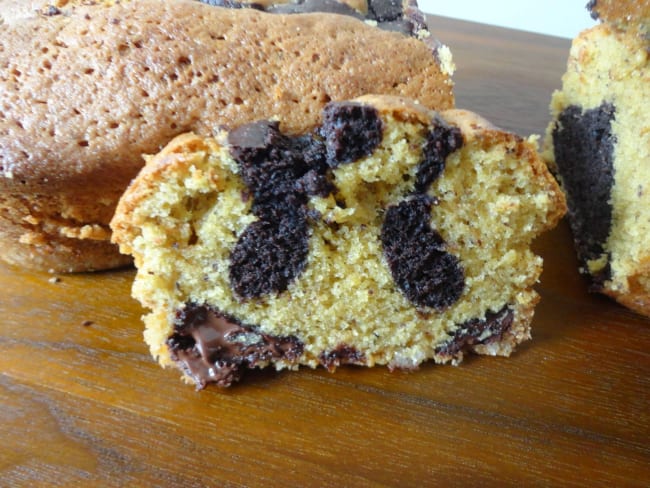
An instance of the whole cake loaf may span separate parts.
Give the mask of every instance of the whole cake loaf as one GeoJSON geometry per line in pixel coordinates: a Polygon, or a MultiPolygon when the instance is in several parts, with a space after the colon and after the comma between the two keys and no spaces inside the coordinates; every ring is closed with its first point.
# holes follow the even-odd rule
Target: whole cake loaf
{"type": "Polygon", "coordinates": [[[425,360],[459,363],[465,352],[508,356],[518,344],[530,337],[530,326],[538,296],[532,288],[541,273],[542,260],[529,249],[533,237],[554,226],[566,209],[562,194],[532,142],[495,128],[473,113],[455,110],[436,113],[406,99],[386,96],[370,96],[327,104],[320,125],[292,133],[283,130],[282,119],[256,121],[204,138],[191,133],[179,136],[158,154],[151,157],[122,197],[111,225],[114,239],[124,253],[132,254],[138,269],[132,293],[150,312],[145,318],[145,340],[162,366],[174,364],[200,388],[211,382],[224,387],[239,379],[246,369],[271,366],[277,369],[322,365],[331,370],[343,364],[415,368],[425,360]]]}
{"type": "Polygon", "coordinates": [[[332,0],[280,4],[265,2],[247,5],[227,1],[228,9],[193,0],[86,1],[82,0],[0,0],[0,258],[20,266],[65,272],[110,268],[130,262],[110,241],[109,223],[121,193],[143,165],[142,153],[156,153],[176,135],[189,131],[211,135],[217,126],[232,127],[262,118],[279,117],[283,131],[291,132],[318,123],[322,107],[331,100],[343,100],[372,92],[411,96],[430,108],[445,109],[453,106],[450,53],[427,33],[422,16],[413,3],[355,0],[339,4],[332,0]],[[303,13],[320,9],[345,13],[303,13]]]}
{"type": "Polygon", "coordinates": [[[650,155],[650,86],[648,20],[650,16],[650,1],[599,1],[590,4],[594,17],[603,19],[602,23],[581,33],[573,42],[561,89],[554,93],[551,105],[553,119],[547,130],[546,155],[566,194],[569,208],[568,214],[582,273],[589,278],[592,290],[609,295],[630,308],[650,316],[650,155]]]}

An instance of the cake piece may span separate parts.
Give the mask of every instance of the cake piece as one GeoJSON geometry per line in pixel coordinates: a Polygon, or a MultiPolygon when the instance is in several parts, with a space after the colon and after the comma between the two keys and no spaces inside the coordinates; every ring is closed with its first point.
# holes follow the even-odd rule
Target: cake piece
{"type": "MultiPolygon", "coordinates": [[[[322,107],[330,100],[343,100],[371,92],[411,96],[430,108],[443,109],[454,106],[448,50],[429,35],[415,6],[373,1],[346,8],[355,15],[324,13],[273,14],[251,8],[227,9],[192,0],[87,1],[83,0],[0,0],[0,258],[20,266],[63,272],[111,268],[131,262],[111,244],[109,222],[121,193],[143,165],[142,153],[156,153],[175,136],[188,131],[210,135],[217,126],[231,127],[263,118],[280,116],[283,130],[291,132],[318,123],[322,107]]],[[[266,2],[268,11],[282,7],[266,2]]],[[[307,5],[317,9],[317,1],[307,5]]]]}
{"type": "Polygon", "coordinates": [[[345,364],[412,369],[429,358],[439,363],[460,362],[465,352],[506,356],[530,335],[530,326],[538,296],[532,288],[541,273],[542,260],[529,250],[533,237],[554,226],[565,210],[563,196],[532,143],[493,127],[475,114],[463,111],[432,112],[404,98],[368,96],[326,105],[321,125],[291,135],[282,130],[281,120],[261,120],[204,138],[191,133],[176,137],[164,150],[152,157],[122,197],[112,222],[113,238],[123,252],[133,255],[138,270],[132,293],[150,312],[145,318],[145,340],[162,366],[174,364],[200,388],[211,382],[224,387],[239,379],[246,369],[269,366],[279,369],[323,366],[331,370],[345,364]]]}
{"type": "Polygon", "coordinates": [[[552,120],[547,130],[546,155],[566,194],[569,208],[568,214],[582,273],[589,278],[591,290],[609,295],[624,305],[642,314],[650,315],[650,189],[650,117],[647,108],[650,104],[650,86],[648,22],[650,2],[609,2],[600,0],[591,4],[594,13],[607,21],[581,33],[573,42],[566,72],[562,79],[562,88],[554,93],[551,104],[552,120]]]}

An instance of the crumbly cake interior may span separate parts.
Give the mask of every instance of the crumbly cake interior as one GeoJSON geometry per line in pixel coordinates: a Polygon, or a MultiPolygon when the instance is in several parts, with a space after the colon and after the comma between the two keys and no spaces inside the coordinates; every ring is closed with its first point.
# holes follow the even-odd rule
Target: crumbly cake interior
{"type": "MultiPolygon", "coordinates": [[[[631,293],[650,296],[647,277],[650,273],[650,247],[648,239],[650,230],[650,121],[647,109],[650,102],[648,59],[648,40],[635,32],[624,32],[604,23],[582,33],[573,43],[567,71],[563,78],[563,89],[554,94],[551,107],[554,120],[558,119],[564,111],[573,106],[584,114],[591,110],[597,110],[606,105],[612,113],[611,125],[613,176],[609,201],[602,201],[601,205],[611,205],[611,226],[600,256],[593,256],[585,261],[586,272],[596,275],[608,267],[609,278],[603,287],[617,295],[631,293]]],[[[552,132],[558,124],[551,124],[546,139],[552,150],[546,153],[554,166],[552,132]]],[[[561,170],[558,178],[562,181],[561,170]]]]}
{"type": "MultiPolygon", "coordinates": [[[[204,304],[273,337],[295,337],[304,345],[298,363],[314,367],[323,363],[323,354],[344,350],[357,352],[355,364],[387,364],[391,367],[412,368],[430,357],[439,362],[460,361],[466,348],[482,353],[508,355],[516,344],[529,337],[530,323],[538,296],[532,288],[540,275],[543,260],[530,251],[532,238],[555,224],[563,211],[563,200],[536,152],[536,146],[513,135],[479,127],[480,120],[460,111],[445,112],[442,120],[419,108],[393,110],[385,98],[360,98],[378,107],[383,129],[378,145],[366,155],[332,168],[327,177],[335,190],[326,195],[311,195],[306,202],[310,216],[307,259],[303,270],[280,292],[244,299],[233,291],[229,273],[230,256],[246,228],[258,219],[250,210],[254,204],[228,142],[225,132],[208,139],[189,134],[180,137],[152,160],[124,198],[112,225],[122,250],[134,255],[138,271],[132,293],[153,312],[145,317],[147,343],[163,365],[172,362],[167,345],[180,311],[190,304],[204,304]],[[432,294],[438,297],[433,301],[398,286],[386,247],[409,248],[410,242],[389,243],[387,222],[396,209],[405,210],[415,202],[422,202],[426,243],[440,239],[434,254],[447,256],[445,274],[432,294]],[[441,154],[443,167],[422,178],[423,149],[434,128],[440,126],[462,127],[461,146],[441,154]],[[496,332],[488,328],[463,347],[447,347],[470,326],[507,313],[508,326],[496,332]]],[[[275,368],[294,367],[297,362],[276,360],[275,368]]],[[[434,138],[436,150],[445,144],[434,138]]]]}

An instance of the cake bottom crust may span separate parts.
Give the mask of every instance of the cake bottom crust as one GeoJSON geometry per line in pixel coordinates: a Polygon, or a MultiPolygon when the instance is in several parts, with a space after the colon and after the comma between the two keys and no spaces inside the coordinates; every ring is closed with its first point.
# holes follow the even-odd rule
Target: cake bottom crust
{"type": "Polygon", "coordinates": [[[110,242],[111,233],[108,224],[112,215],[116,199],[110,204],[97,204],[93,195],[87,196],[85,200],[77,197],[68,197],[66,192],[55,195],[39,194],[31,198],[21,195],[3,195],[0,199],[0,259],[12,265],[31,270],[64,273],[94,271],[117,268],[132,263],[132,258],[120,253],[118,246],[110,242]]]}

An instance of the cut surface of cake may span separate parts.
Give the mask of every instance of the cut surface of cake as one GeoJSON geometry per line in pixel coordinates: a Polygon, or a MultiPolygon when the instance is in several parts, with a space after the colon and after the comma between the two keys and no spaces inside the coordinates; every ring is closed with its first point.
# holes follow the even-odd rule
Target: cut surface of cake
{"type": "Polygon", "coordinates": [[[570,222],[582,272],[590,281],[592,290],[606,294],[632,309],[650,316],[650,117],[647,108],[650,104],[650,85],[648,24],[649,2],[597,2],[591,5],[595,13],[606,21],[580,34],[573,42],[561,89],[554,93],[551,105],[553,119],[547,130],[546,155],[552,170],[557,176],[567,196],[570,222]]]}
{"type": "Polygon", "coordinates": [[[282,133],[278,121],[262,120],[204,138],[191,133],[180,136],[151,158],[123,196],[112,221],[113,237],[123,252],[133,255],[138,269],[132,293],[150,312],[145,318],[145,340],[162,365],[176,364],[199,388],[211,382],[227,387],[249,368],[271,366],[278,369],[320,365],[332,370],[343,364],[413,369],[428,358],[440,363],[461,361],[465,352],[508,356],[517,345],[530,337],[530,325],[538,296],[532,288],[541,273],[542,260],[530,251],[531,239],[555,225],[565,210],[563,196],[532,143],[495,128],[473,113],[457,110],[435,113],[404,98],[370,96],[326,105],[322,123],[297,134],[282,133]]]}
{"type": "Polygon", "coordinates": [[[373,92],[414,97],[431,109],[453,108],[450,53],[431,36],[415,3],[318,0],[297,3],[265,2],[267,12],[229,2],[233,8],[224,8],[193,0],[86,1],[82,0],[0,0],[0,258],[18,266],[60,272],[106,269],[130,263],[110,241],[110,221],[120,195],[142,166],[142,153],[156,153],[175,136],[190,131],[210,134],[218,125],[233,126],[276,115],[282,117],[283,131],[318,123],[322,107],[330,100],[342,100],[373,92]],[[346,16],[333,13],[299,13],[323,8],[345,10],[346,16]]]}

